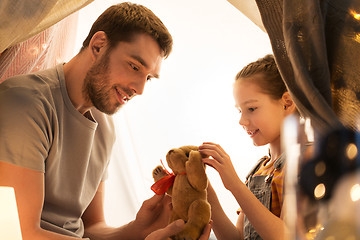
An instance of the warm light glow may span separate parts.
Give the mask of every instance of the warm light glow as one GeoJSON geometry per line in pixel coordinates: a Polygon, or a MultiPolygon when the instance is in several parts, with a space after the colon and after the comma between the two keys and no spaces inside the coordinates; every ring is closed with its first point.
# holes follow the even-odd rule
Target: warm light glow
{"type": "Polygon", "coordinates": [[[354,39],[355,41],[360,43],[360,34],[355,34],[354,39]]]}
{"type": "Polygon", "coordinates": [[[353,10],[350,10],[350,14],[357,20],[360,20],[360,14],[353,10]]]}
{"type": "Polygon", "coordinates": [[[0,187],[0,238],[8,240],[22,240],[18,214],[16,202],[14,189],[10,187],[0,187]]]}
{"type": "Polygon", "coordinates": [[[346,151],[346,156],[351,160],[355,159],[356,158],[358,153],[358,149],[356,145],[352,143],[351,143],[347,146],[346,151]]]}
{"type": "Polygon", "coordinates": [[[351,189],[350,191],[350,195],[353,202],[358,201],[360,200],[360,186],[359,184],[355,184],[351,189]]]}
{"type": "Polygon", "coordinates": [[[321,176],[325,173],[326,169],[326,164],[322,161],[318,163],[317,163],[315,167],[315,172],[316,176],[320,177],[321,176]]]}
{"type": "Polygon", "coordinates": [[[337,239],[333,236],[327,236],[325,240],[335,240],[337,239]]]}
{"type": "Polygon", "coordinates": [[[318,184],[315,189],[314,191],[314,195],[316,199],[320,199],[324,197],[326,190],[326,188],[324,184],[322,183],[320,184],[318,184]]]}
{"type": "MultiPolygon", "coordinates": [[[[321,224],[317,224],[314,228],[310,228],[306,234],[305,232],[305,239],[310,240],[314,240],[319,233],[320,231],[324,230],[324,228],[321,224]]],[[[328,240],[327,237],[326,240],[328,240]]]]}

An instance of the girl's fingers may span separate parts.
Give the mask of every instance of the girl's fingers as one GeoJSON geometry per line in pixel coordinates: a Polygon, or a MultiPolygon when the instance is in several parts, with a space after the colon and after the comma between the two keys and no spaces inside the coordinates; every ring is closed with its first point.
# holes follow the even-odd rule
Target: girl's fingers
{"type": "Polygon", "coordinates": [[[209,166],[214,168],[214,169],[218,171],[220,166],[219,162],[216,161],[216,160],[208,158],[203,158],[205,159],[202,159],[205,164],[209,166]]]}
{"type": "Polygon", "coordinates": [[[200,153],[209,157],[211,157],[215,160],[221,163],[223,163],[223,161],[222,157],[217,151],[211,150],[199,150],[200,153]]]}
{"type": "Polygon", "coordinates": [[[199,146],[199,150],[210,149],[211,149],[217,152],[223,157],[228,156],[227,154],[222,147],[218,144],[217,144],[210,142],[204,142],[203,144],[199,146]]]}

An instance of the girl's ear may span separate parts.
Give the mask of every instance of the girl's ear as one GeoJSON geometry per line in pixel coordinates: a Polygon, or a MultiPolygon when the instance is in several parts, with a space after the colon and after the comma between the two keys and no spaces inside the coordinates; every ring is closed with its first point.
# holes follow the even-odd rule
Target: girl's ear
{"type": "Polygon", "coordinates": [[[89,43],[89,49],[94,61],[99,55],[100,55],[100,53],[104,51],[108,43],[108,41],[106,33],[102,31],[99,31],[94,34],[89,43]]]}
{"type": "Polygon", "coordinates": [[[282,97],[283,107],[284,105],[284,111],[289,114],[291,114],[295,112],[296,110],[296,106],[294,102],[293,101],[292,97],[291,97],[289,92],[285,92],[282,97]]]}

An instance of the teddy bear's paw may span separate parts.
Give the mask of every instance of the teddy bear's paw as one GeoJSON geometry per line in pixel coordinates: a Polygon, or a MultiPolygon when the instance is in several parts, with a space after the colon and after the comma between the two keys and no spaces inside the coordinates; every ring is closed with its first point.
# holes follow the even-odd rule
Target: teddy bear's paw
{"type": "Polygon", "coordinates": [[[162,166],[158,165],[160,166],[158,166],[153,170],[152,174],[155,181],[157,181],[164,177],[168,175],[165,170],[164,170],[162,166]]]}

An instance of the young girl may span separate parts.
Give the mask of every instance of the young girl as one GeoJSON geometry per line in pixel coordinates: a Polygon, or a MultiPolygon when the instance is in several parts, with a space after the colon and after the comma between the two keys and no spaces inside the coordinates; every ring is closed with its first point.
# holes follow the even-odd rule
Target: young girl
{"type": "Polygon", "coordinates": [[[267,56],[247,65],[236,75],[233,91],[236,106],[241,114],[239,123],[253,141],[254,146],[269,145],[269,156],[262,157],[248,176],[244,183],[240,180],[227,153],[217,144],[209,142],[203,143],[199,148],[202,154],[207,157],[203,158],[204,163],[217,170],[225,187],[233,194],[240,206],[238,219],[235,227],[228,218],[221,207],[213,188],[209,185],[208,196],[212,209],[213,230],[218,240],[243,239],[284,239],[285,227],[282,218],[284,169],[284,157],[281,150],[281,139],[280,134],[284,118],[297,111],[295,105],[282,80],[272,54],[267,56]]]}

